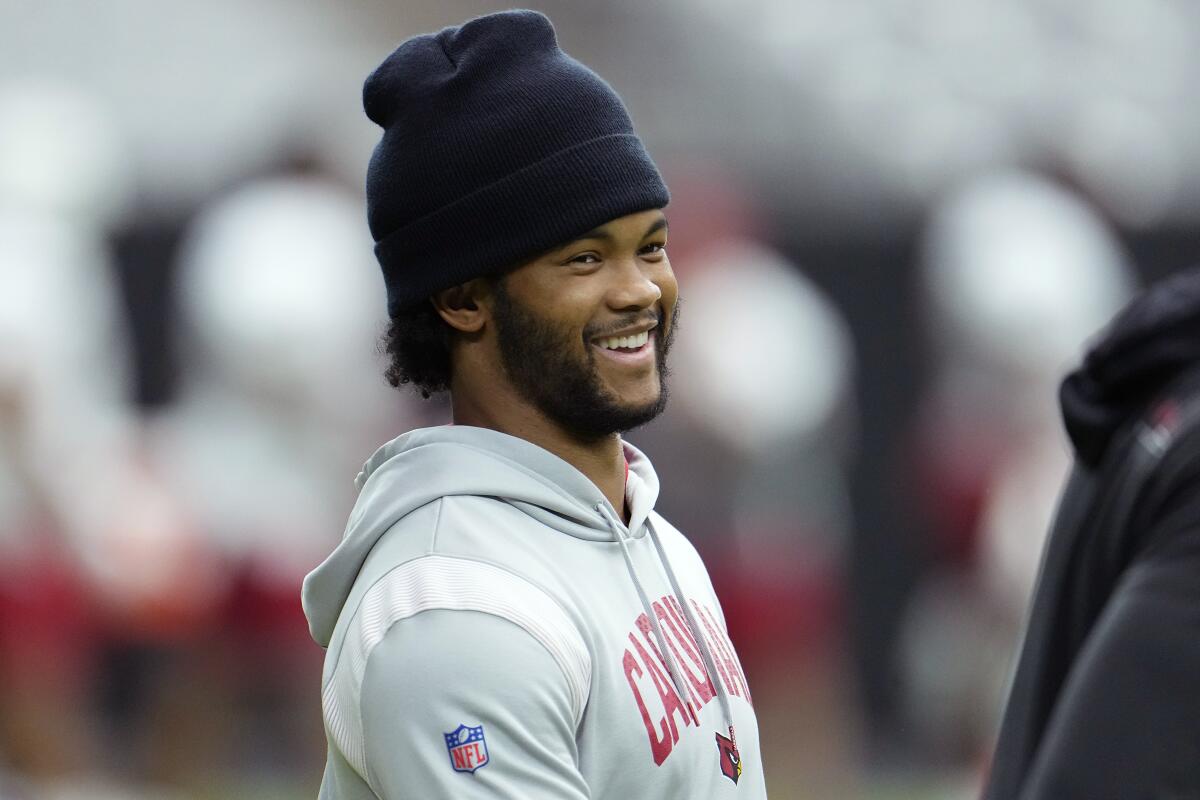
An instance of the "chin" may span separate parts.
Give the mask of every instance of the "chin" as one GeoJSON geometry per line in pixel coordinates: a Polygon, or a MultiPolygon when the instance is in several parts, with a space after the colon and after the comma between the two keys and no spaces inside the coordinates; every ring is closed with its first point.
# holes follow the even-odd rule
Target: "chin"
{"type": "Polygon", "coordinates": [[[627,388],[623,391],[612,390],[613,397],[617,399],[617,404],[622,410],[633,412],[659,405],[663,392],[656,378],[643,385],[627,388]]]}
{"type": "Polygon", "coordinates": [[[657,382],[652,391],[648,390],[618,392],[609,387],[586,398],[580,397],[575,403],[556,395],[549,407],[544,407],[548,415],[583,440],[596,440],[635,429],[649,422],[659,415],[665,407],[666,393],[659,390],[657,382]]]}

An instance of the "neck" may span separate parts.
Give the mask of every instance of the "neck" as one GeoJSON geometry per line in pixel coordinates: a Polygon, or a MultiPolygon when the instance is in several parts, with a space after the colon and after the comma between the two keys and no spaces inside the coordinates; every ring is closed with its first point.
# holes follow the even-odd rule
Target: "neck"
{"type": "Polygon", "coordinates": [[[475,395],[469,392],[459,392],[452,389],[452,417],[455,424],[488,428],[523,439],[552,453],[576,468],[598,487],[622,519],[627,522],[628,516],[625,506],[625,460],[620,437],[616,433],[593,441],[581,441],[549,419],[537,409],[524,402],[511,403],[495,402],[495,397],[490,398],[488,403],[475,402],[475,395]]]}

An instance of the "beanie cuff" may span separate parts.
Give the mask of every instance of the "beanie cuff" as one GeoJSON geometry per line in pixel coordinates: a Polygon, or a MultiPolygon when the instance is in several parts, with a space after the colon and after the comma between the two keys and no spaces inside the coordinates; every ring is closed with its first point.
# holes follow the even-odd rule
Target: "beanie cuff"
{"type": "Polygon", "coordinates": [[[444,289],[481,276],[502,273],[590,230],[622,216],[667,205],[670,193],[637,135],[621,133],[598,137],[566,149],[510,174],[386,235],[374,247],[386,281],[389,316],[444,289]]]}

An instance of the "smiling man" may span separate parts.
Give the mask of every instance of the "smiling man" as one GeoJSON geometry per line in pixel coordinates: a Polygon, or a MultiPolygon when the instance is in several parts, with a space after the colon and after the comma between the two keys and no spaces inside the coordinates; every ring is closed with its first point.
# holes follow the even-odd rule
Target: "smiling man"
{"type": "Polygon", "coordinates": [[[390,383],[451,395],[454,425],[408,432],[379,449],[357,477],[360,494],[340,546],[305,580],[303,602],[315,640],[327,649],[321,700],[330,750],[320,797],[329,800],[420,798],[764,798],[765,792],[753,701],[706,571],[687,539],[653,510],[660,483],[648,459],[620,436],[660,414],[666,402],[666,360],[675,326],[679,291],[666,254],[668,192],[617,95],[598,76],[559,50],[549,20],[536,12],[512,10],[404,42],[368,79],[363,92],[367,114],[384,129],[368,174],[369,220],[388,293],[390,383]]]}

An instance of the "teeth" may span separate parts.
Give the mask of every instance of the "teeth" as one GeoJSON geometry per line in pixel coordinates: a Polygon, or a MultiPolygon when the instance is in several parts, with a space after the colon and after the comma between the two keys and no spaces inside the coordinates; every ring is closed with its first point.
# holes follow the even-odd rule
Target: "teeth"
{"type": "Polygon", "coordinates": [[[606,349],[637,349],[648,343],[649,331],[629,336],[611,337],[599,340],[599,344],[606,349]]]}

